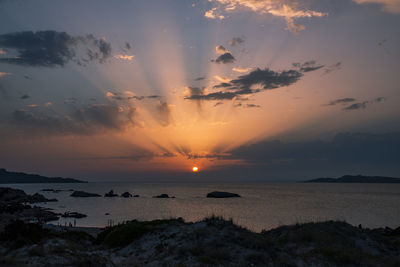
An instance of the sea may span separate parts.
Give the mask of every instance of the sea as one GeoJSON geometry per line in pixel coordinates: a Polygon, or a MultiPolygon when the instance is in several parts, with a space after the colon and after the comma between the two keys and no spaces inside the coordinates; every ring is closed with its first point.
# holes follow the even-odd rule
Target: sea
{"type": "Polygon", "coordinates": [[[258,232],[271,229],[283,225],[330,220],[336,220],[345,221],[353,225],[371,228],[386,227],[396,228],[400,226],[400,184],[344,184],[322,183],[155,183],[107,182],[91,182],[89,183],[47,184],[19,184],[1,185],[21,189],[30,194],[38,192],[49,198],[56,198],[59,202],[49,202],[38,205],[46,208],[50,208],[59,213],[70,212],[76,212],[87,214],[87,218],[77,219],[62,219],[50,223],[58,225],[68,225],[75,220],[76,226],[85,227],[104,227],[111,223],[115,224],[130,220],[144,220],[165,219],[181,217],[186,221],[191,222],[198,221],[213,215],[233,220],[233,222],[250,230],[258,232]],[[71,191],[64,191],[57,193],[40,191],[47,188],[66,190],[82,190],[87,192],[99,194],[103,197],[82,198],[70,197],[71,191]],[[225,191],[239,194],[241,198],[228,198],[222,199],[206,198],[206,194],[213,191],[225,191]],[[103,195],[111,190],[118,194],[128,192],[141,196],[136,198],[104,197],[103,195]],[[176,198],[161,199],[152,197],[164,193],[176,198]]]}

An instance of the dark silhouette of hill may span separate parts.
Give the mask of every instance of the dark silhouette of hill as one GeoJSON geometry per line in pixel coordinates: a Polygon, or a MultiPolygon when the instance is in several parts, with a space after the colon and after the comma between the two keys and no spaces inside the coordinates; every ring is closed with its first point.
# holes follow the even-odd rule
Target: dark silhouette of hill
{"type": "Polygon", "coordinates": [[[353,175],[346,175],[339,178],[320,178],[303,181],[306,183],[400,183],[400,178],[396,178],[380,176],[373,176],[353,175]]]}
{"type": "Polygon", "coordinates": [[[39,175],[34,174],[30,174],[15,172],[10,172],[3,168],[0,168],[0,184],[5,184],[26,183],[86,183],[86,181],[83,181],[75,179],[70,178],[52,177],[47,177],[39,175]]]}

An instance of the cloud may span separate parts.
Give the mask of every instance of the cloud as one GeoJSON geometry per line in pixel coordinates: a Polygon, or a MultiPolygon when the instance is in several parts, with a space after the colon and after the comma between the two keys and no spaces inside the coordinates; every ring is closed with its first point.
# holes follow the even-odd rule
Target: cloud
{"type": "Polygon", "coordinates": [[[260,105],[252,104],[247,104],[246,107],[249,108],[260,108],[261,106],[260,105]]]}
{"type": "Polygon", "coordinates": [[[304,72],[308,72],[317,70],[324,67],[324,65],[320,65],[315,62],[317,61],[311,60],[313,61],[309,61],[302,63],[293,63],[293,66],[299,69],[299,71],[304,72]]]}
{"type": "Polygon", "coordinates": [[[355,110],[359,110],[366,109],[368,105],[375,103],[380,103],[385,101],[387,99],[383,97],[378,97],[378,98],[368,101],[358,102],[360,103],[355,103],[344,108],[344,110],[349,111],[355,110]]]}
{"type": "Polygon", "coordinates": [[[356,99],[352,98],[340,98],[342,99],[337,99],[330,102],[327,105],[331,106],[339,104],[345,104],[356,101],[356,99]]]}
{"type": "Polygon", "coordinates": [[[26,94],[25,94],[21,96],[20,99],[24,99],[22,100],[30,98],[30,96],[26,94]]]}
{"type": "Polygon", "coordinates": [[[238,94],[239,93],[231,92],[213,92],[215,93],[203,94],[193,94],[189,96],[185,97],[185,99],[194,100],[231,100],[235,98],[238,94]]]}
{"type": "Polygon", "coordinates": [[[300,31],[305,29],[304,25],[299,24],[295,23],[295,19],[302,18],[322,17],[327,15],[327,13],[304,9],[299,9],[300,4],[296,1],[267,0],[208,0],[213,3],[217,6],[206,12],[205,16],[212,19],[219,18],[216,14],[220,14],[221,11],[226,12],[231,12],[236,11],[242,9],[247,9],[262,15],[267,14],[275,16],[284,18],[288,27],[285,28],[297,34],[300,31]]]}
{"type": "Polygon", "coordinates": [[[171,124],[171,107],[165,102],[160,101],[156,106],[156,112],[155,116],[157,120],[160,124],[161,125],[165,127],[171,124]]]}
{"type": "Polygon", "coordinates": [[[71,61],[83,66],[82,62],[97,61],[102,63],[111,56],[111,44],[103,39],[98,39],[90,34],[83,36],[72,36],[64,32],[50,31],[38,31],[36,32],[30,31],[9,33],[0,35],[0,46],[4,47],[12,52],[7,53],[8,57],[1,57],[0,62],[19,65],[49,67],[62,66],[71,61]]]}
{"type": "Polygon", "coordinates": [[[225,47],[221,45],[217,45],[216,48],[216,52],[219,54],[224,54],[229,52],[225,47]]]}
{"type": "Polygon", "coordinates": [[[134,55],[118,54],[113,56],[115,57],[114,58],[123,60],[132,61],[135,56],[134,55]]]}
{"type": "Polygon", "coordinates": [[[204,80],[207,78],[204,76],[196,78],[195,77],[194,81],[199,81],[204,80]]]}
{"type": "Polygon", "coordinates": [[[285,86],[288,86],[298,81],[303,75],[303,73],[297,70],[291,70],[279,72],[276,72],[267,68],[263,70],[258,68],[248,74],[240,76],[236,79],[231,81],[232,84],[239,88],[244,89],[250,89],[251,87],[256,85],[261,86],[261,88],[265,90],[270,89],[274,89],[285,86]]]}
{"type": "Polygon", "coordinates": [[[10,125],[16,127],[17,130],[20,129],[22,133],[45,135],[90,135],[108,131],[122,131],[126,128],[135,124],[134,117],[136,113],[136,109],[133,107],[123,107],[110,103],[108,104],[96,104],[90,105],[77,109],[70,113],[65,115],[53,115],[55,113],[47,114],[39,110],[37,111],[33,110],[29,111],[22,109],[15,110],[12,114],[10,121],[10,125]]]}
{"type": "Polygon", "coordinates": [[[232,70],[236,72],[242,73],[246,73],[250,71],[251,70],[253,69],[251,68],[245,68],[233,67],[232,70]]]}
{"type": "Polygon", "coordinates": [[[396,0],[352,0],[355,2],[359,4],[377,4],[382,6],[382,10],[386,12],[391,13],[400,14],[400,1],[396,0]]]}
{"type": "Polygon", "coordinates": [[[0,72],[0,78],[4,77],[8,75],[11,75],[11,73],[5,72],[0,72]]]}
{"type": "Polygon", "coordinates": [[[328,74],[334,71],[342,69],[341,68],[342,64],[341,62],[337,62],[337,63],[331,65],[324,68],[324,74],[328,74]]]}
{"type": "Polygon", "coordinates": [[[213,76],[220,82],[225,83],[229,83],[230,81],[230,79],[217,75],[213,76]]]}
{"type": "Polygon", "coordinates": [[[223,102],[218,102],[213,106],[215,107],[223,104],[223,102]]]}
{"type": "Polygon", "coordinates": [[[309,61],[303,64],[298,63],[297,69],[286,70],[277,72],[267,68],[263,69],[257,68],[249,73],[232,80],[228,80],[222,79],[220,84],[215,85],[213,88],[223,88],[227,91],[221,91],[206,93],[205,88],[199,89],[200,88],[195,88],[198,92],[191,91],[189,95],[184,99],[199,100],[231,100],[244,95],[254,94],[266,90],[270,90],[292,85],[298,81],[304,74],[322,68],[314,62],[309,61]]]}
{"type": "Polygon", "coordinates": [[[377,171],[382,175],[381,171],[396,170],[398,174],[400,170],[398,163],[398,152],[400,149],[400,133],[371,134],[369,133],[339,133],[330,141],[313,140],[302,142],[283,142],[278,140],[264,141],[242,146],[227,152],[231,155],[225,158],[240,160],[250,163],[254,175],[265,175],[266,170],[270,176],[275,174],[280,175],[283,171],[286,176],[297,175],[291,178],[297,178],[308,174],[308,178],[331,175],[358,174],[368,174],[367,171],[377,171]]]}
{"type": "Polygon", "coordinates": [[[213,8],[205,12],[204,16],[207,18],[212,19],[219,19],[221,20],[225,18],[225,16],[221,15],[218,14],[217,8],[213,8]]]}
{"type": "Polygon", "coordinates": [[[244,42],[244,39],[239,37],[233,37],[229,42],[229,43],[231,46],[235,46],[240,44],[244,42]]]}
{"type": "Polygon", "coordinates": [[[131,100],[133,99],[141,101],[141,100],[148,99],[157,99],[161,97],[157,95],[141,96],[137,96],[132,93],[133,92],[127,91],[122,94],[120,93],[112,92],[108,91],[110,92],[106,92],[105,97],[110,100],[125,101],[131,100]]]}
{"type": "Polygon", "coordinates": [[[221,55],[216,59],[211,61],[218,63],[218,64],[222,63],[223,64],[234,63],[235,59],[231,53],[225,53],[221,55]]]}

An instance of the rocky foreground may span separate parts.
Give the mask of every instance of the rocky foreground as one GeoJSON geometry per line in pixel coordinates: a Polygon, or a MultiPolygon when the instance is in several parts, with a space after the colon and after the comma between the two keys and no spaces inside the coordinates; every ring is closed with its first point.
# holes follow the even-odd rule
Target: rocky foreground
{"type": "Polygon", "coordinates": [[[400,266],[400,228],[393,230],[388,228],[371,230],[354,227],[344,222],[333,221],[285,226],[272,230],[259,233],[252,232],[220,218],[212,217],[196,223],[185,223],[182,219],[158,220],[147,222],[132,221],[104,230],[95,238],[83,232],[71,231],[53,231],[34,224],[26,224],[20,221],[8,225],[0,235],[0,266],[169,266],[336,266],[400,266]]]}

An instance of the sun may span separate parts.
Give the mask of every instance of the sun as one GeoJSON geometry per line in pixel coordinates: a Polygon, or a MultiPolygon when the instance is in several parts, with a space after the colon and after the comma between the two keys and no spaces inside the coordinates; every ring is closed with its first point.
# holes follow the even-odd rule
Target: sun
{"type": "Polygon", "coordinates": [[[194,166],[192,169],[193,172],[197,172],[199,170],[197,166],[194,166]]]}

